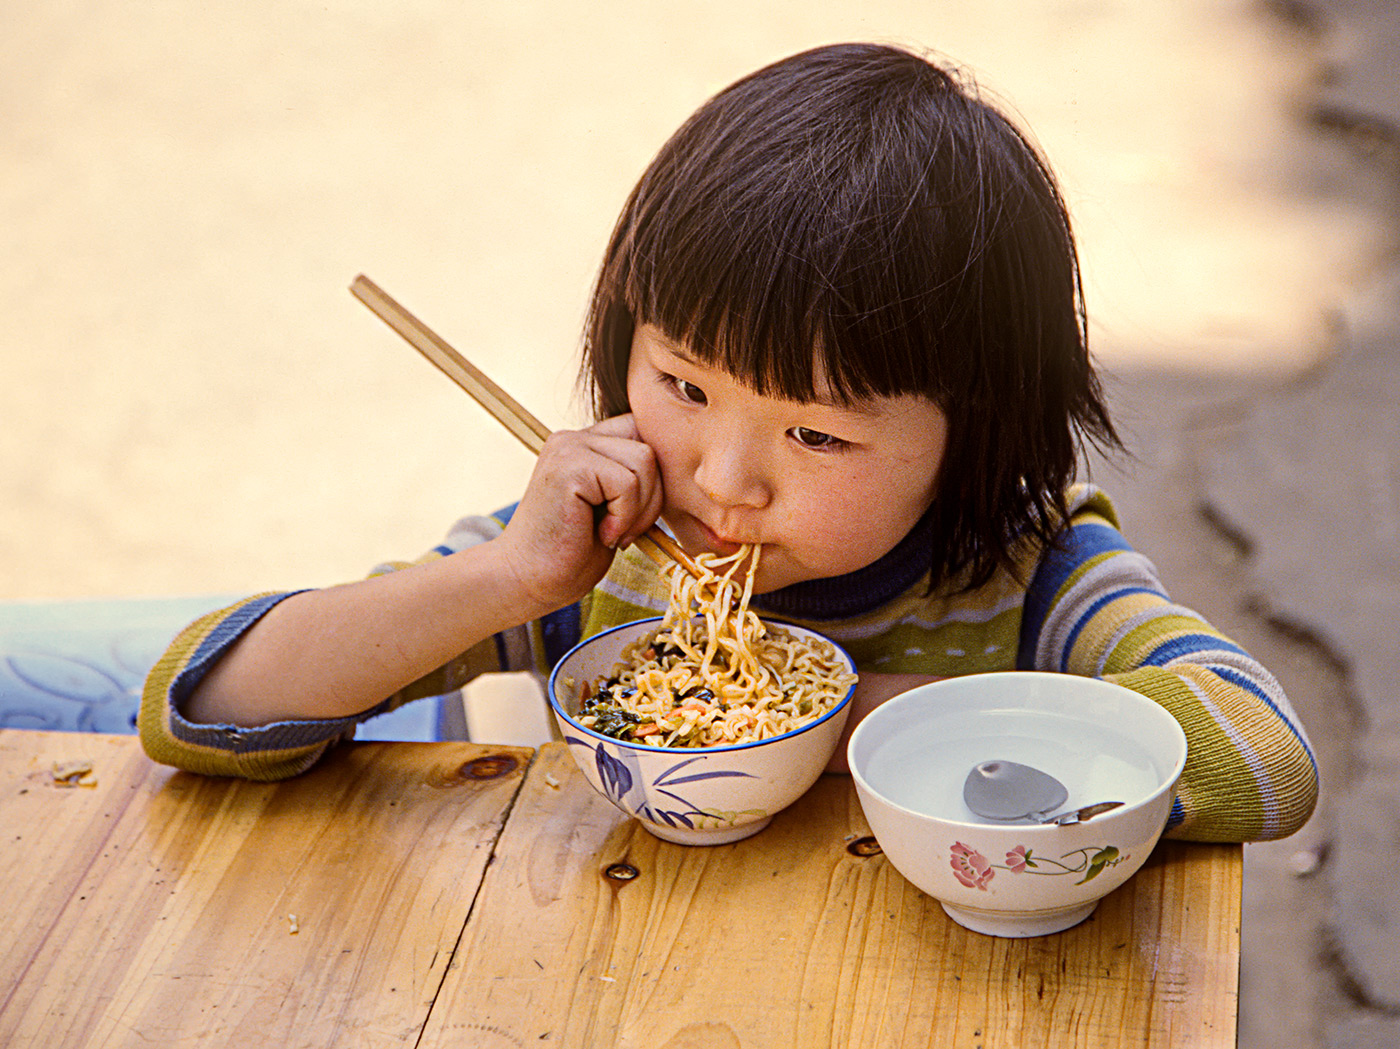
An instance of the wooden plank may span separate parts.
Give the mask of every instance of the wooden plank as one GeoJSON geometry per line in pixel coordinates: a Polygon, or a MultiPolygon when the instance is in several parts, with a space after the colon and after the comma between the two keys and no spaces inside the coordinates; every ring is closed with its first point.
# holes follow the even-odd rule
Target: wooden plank
{"type": "Polygon", "coordinates": [[[1164,845],[1138,875],[1104,901],[1089,922],[1057,936],[1020,940],[990,938],[963,930],[879,856],[863,856],[849,847],[870,833],[847,778],[829,776],[758,836],[729,846],[689,848],[660,843],[591,792],[561,744],[542,749],[517,802],[426,1029],[423,1046],[609,1045],[623,1047],[788,1047],[985,1046],[1233,1046],[1241,868],[1239,847],[1164,845]]]}
{"type": "Polygon", "coordinates": [[[359,744],[340,748],[312,772],[281,784],[263,784],[198,777],[153,765],[132,737],[0,731],[0,887],[7,901],[0,918],[0,1045],[66,1047],[185,1045],[366,1046],[411,1044],[428,1013],[490,854],[532,752],[455,744],[359,744]],[[96,786],[56,787],[51,763],[82,758],[93,763],[96,786]]]}

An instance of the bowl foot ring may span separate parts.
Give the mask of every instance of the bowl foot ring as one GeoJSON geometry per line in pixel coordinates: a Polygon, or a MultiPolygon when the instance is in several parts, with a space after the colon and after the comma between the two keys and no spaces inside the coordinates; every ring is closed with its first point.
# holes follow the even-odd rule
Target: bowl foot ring
{"type": "Polygon", "coordinates": [[[987,935],[1012,938],[1023,938],[1054,934],[1068,929],[1086,920],[1093,912],[1099,901],[1094,900],[1087,903],[1049,911],[1027,913],[999,912],[961,907],[940,901],[942,908],[956,923],[972,931],[987,935]]]}
{"type": "Polygon", "coordinates": [[[639,821],[645,829],[660,839],[681,845],[721,845],[744,839],[758,833],[772,821],[770,815],[737,825],[732,825],[710,829],[696,829],[663,825],[643,820],[639,821]]]}

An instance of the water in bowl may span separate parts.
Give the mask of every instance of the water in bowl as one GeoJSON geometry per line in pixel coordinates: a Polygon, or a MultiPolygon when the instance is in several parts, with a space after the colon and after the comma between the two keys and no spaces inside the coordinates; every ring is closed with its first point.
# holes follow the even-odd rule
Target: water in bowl
{"type": "Polygon", "coordinates": [[[977,712],[975,716],[951,715],[908,728],[877,746],[862,771],[868,783],[887,799],[914,812],[954,821],[993,824],[997,822],[974,814],[964,803],[962,789],[969,769],[980,762],[999,758],[1033,766],[1059,779],[1069,792],[1064,809],[1107,800],[1119,800],[1130,806],[1157,791],[1168,771],[1159,768],[1146,748],[1127,735],[1106,726],[1049,712],[1009,710],[977,712]]]}

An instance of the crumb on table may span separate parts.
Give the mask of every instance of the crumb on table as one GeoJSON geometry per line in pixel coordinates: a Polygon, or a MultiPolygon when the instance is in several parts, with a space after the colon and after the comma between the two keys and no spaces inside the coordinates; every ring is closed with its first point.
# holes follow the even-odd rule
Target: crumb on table
{"type": "Polygon", "coordinates": [[[54,785],[60,787],[75,787],[96,788],[97,782],[92,761],[76,760],[63,762],[54,761],[51,771],[54,785]]]}

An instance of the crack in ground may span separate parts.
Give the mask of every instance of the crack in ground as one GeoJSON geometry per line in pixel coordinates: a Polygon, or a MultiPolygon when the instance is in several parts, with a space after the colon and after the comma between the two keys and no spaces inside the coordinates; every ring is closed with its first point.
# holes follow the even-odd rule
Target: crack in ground
{"type": "Polygon", "coordinates": [[[1360,981],[1353,973],[1345,960],[1335,929],[1328,924],[1322,928],[1322,939],[1317,958],[1319,966],[1334,982],[1336,991],[1354,1007],[1376,1015],[1389,1018],[1400,1017],[1400,1007],[1381,1002],[1369,995],[1360,981]]]}
{"type": "Polygon", "coordinates": [[[1311,106],[1306,118],[1317,130],[1340,138],[1366,161],[1378,165],[1392,175],[1400,176],[1400,127],[1378,115],[1361,112],[1336,103],[1321,102],[1311,106]]]}

